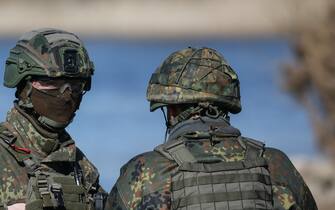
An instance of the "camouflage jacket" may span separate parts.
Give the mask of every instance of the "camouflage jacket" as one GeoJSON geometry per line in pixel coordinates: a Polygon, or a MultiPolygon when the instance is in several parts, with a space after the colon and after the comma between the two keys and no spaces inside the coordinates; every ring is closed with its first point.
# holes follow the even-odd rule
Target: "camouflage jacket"
{"type": "Polygon", "coordinates": [[[99,183],[99,174],[97,170],[94,166],[76,146],[74,142],[69,135],[65,131],[61,133],[51,133],[38,126],[38,124],[27,114],[15,104],[15,108],[8,112],[6,122],[0,124],[0,178],[0,209],[13,204],[26,202],[27,185],[29,180],[28,175],[29,169],[21,161],[27,158],[31,158],[38,162],[45,167],[52,165],[54,170],[61,174],[68,175],[74,172],[73,164],[77,164],[82,172],[84,187],[89,194],[99,191],[104,192],[99,183]]]}
{"type": "MultiPolygon", "coordinates": [[[[176,170],[178,166],[175,162],[168,159],[156,151],[153,151],[137,155],[121,168],[121,175],[112,189],[108,198],[107,209],[123,210],[127,209],[132,210],[153,209],[166,210],[171,209],[171,176],[176,170]]],[[[317,209],[314,199],[303,179],[286,155],[282,152],[276,149],[270,148],[265,148],[263,156],[267,160],[271,179],[274,205],[276,209],[294,209],[313,210],[317,209]]],[[[204,139],[200,141],[185,141],[184,143],[187,149],[198,159],[207,159],[218,158],[222,161],[230,162],[243,160],[245,156],[245,150],[236,137],[226,137],[220,141],[215,143],[208,139],[204,139]]],[[[176,127],[170,134],[169,140],[176,138],[176,127]]],[[[189,132],[190,135],[201,135],[203,134],[194,128],[193,132],[189,132]]],[[[227,125],[236,133],[240,135],[238,130],[230,126],[227,121],[227,125]]],[[[246,137],[241,139],[245,141],[246,137]]]]}

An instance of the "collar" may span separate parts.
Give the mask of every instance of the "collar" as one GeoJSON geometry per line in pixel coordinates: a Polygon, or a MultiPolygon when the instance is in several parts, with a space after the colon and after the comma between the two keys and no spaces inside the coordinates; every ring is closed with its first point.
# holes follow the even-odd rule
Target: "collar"
{"type": "Polygon", "coordinates": [[[219,136],[240,136],[241,134],[239,130],[231,126],[228,120],[227,121],[224,117],[220,117],[216,119],[215,119],[205,116],[201,117],[191,118],[189,119],[184,121],[177,124],[176,126],[171,129],[169,136],[168,141],[173,140],[181,136],[189,135],[190,134],[198,137],[203,136],[210,136],[214,135],[219,136]]]}
{"type": "MultiPolygon", "coordinates": [[[[58,133],[52,132],[46,130],[38,124],[38,122],[23,109],[22,109],[14,102],[14,107],[8,112],[6,120],[10,124],[11,124],[18,133],[19,139],[23,139],[19,142],[31,149],[36,153],[39,154],[40,158],[43,159],[50,155],[52,153],[62,149],[67,146],[74,143],[74,142],[66,131],[64,130],[58,133]]],[[[58,157],[61,159],[59,155],[55,155],[58,157]]]]}

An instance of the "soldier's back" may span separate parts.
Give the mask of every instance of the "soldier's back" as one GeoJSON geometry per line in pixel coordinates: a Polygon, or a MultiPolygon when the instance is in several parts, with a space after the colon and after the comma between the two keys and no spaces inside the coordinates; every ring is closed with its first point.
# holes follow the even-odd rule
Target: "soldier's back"
{"type": "MultiPolygon", "coordinates": [[[[165,149],[171,147],[171,143],[161,145],[154,151],[144,153],[135,157],[122,167],[120,176],[112,191],[109,201],[109,205],[116,209],[201,209],[241,209],[245,208],[256,209],[292,209],[304,206],[304,209],[317,209],[309,191],[301,177],[285,154],[277,149],[263,147],[261,142],[242,137],[228,137],[216,142],[209,139],[182,142],[186,150],[177,149],[185,156],[185,152],[189,151],[195,160],[184,164],[176,159],[165,149]],[[253,154],[248,154],[248,144],[251,149],[253,154]]],[[[179,160],[185,158],[179,156],[179,160]]]]}

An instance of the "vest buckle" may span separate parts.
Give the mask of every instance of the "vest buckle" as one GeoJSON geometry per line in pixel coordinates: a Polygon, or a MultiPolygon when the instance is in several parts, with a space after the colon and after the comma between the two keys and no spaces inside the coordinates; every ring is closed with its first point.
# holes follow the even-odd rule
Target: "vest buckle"
{"type": "Polygon", "coordinates": [[[63,196],[62,187],[61,185],[57,183],[53,183],[52,185],[51,183],[50,190],[53,194],[53,203],[55,207],[64,207],[64,201],[63,196]]]}

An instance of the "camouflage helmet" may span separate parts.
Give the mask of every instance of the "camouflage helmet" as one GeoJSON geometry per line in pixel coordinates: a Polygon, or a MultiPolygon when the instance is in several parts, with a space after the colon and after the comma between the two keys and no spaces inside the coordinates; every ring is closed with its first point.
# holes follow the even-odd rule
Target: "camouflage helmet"
{"type": "Polygon", "coordinates": [[[221,54],[216,51],[216,50],[204,47],[199,49],[192,48],[188,48],[172,53],[157,69],[152,75],[149,84],[147,91],[147,98],[150,103],[150,110],[153,111],[161,107],[171,104],[187,104],[208,102],[218,104],[230,113],[237,113],[241,111],[239,84],[238,76],[221,54]]]}
{"type": "Polygon", "coordinates": [[[90,90],[91,76],[94,71],[94,67],[88,56],[87,52],[82,42],[75,34],[56,29],[40,29],[25,33],[19,40],[14,48],[10,50],[10,54],[6,62],[4,77],[4,86],[11,88],[17,87],[20,82],[24,80],[28,80],[34,76],[43,76],[53,78],[61,77],[76,78],[87,80],[85,89],[86,91],[90,90]]]}

